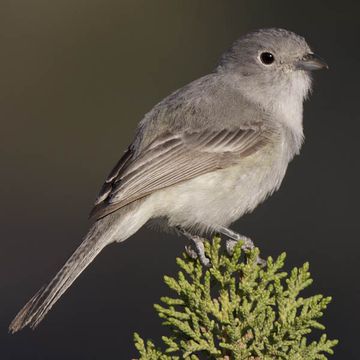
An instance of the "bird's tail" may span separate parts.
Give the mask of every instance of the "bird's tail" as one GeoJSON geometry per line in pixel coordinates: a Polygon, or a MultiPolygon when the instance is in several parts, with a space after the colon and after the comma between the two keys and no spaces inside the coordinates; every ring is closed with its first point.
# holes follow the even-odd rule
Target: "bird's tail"
{"type": "Polygon", "coordinates": [[[130,225],[131,231],[129,231],[129,227],[122,226],[129,218],[127,215],[137,215],[130,211],[124,217],[119,221],[114,221],[120,217],[113,214],[97,221],[92,227],[81,244],[49,284],[40,289],[28,302],[20,311],[11,323],[8,330],[13,333],[18,331],[28,325],[34,329],[42,320],[56,302],[71,285],[81,273],[93,260],[105,246],[114,241],[120,241],[124,240],[142,226],[145,221],[140,221],[134,226],[130,225]],[[119,230],[122,232],[119,239],[119,230]]]}
{"type": "Polygon", "coordinates": [[[11,323],[8,329],[13,333],[20,330],[27,325],[34,329],[55,303],[80,274],[91,262],[96,256],[108,243],[101,232],[101,230],[97,223],[95,223],[81,244],[49,284],[40,289],[28,302],[20,311],[11,323]]]}

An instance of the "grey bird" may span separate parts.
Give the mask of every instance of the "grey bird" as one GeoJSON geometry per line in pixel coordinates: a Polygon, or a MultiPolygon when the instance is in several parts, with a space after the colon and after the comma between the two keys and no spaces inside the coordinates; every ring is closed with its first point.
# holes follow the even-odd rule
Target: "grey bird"
{"type": "Polygon", "coordinates": [[[327,68],[326,63],[312,52],[305,39],[290,31],[275,28],[258,30],[240,38],[222,56],[217,66],[213,72],[194,81],[168,96],[147,113],[139,124],[134,140],[106,179],[91,213],[94,222],[82,243],[49,284],[36,293],[17,315],[10,325],[9,330],[15,332],[28,325],[34,329],[61,296],[104,247],[113,242],[123,242],[151,220],[159,222],[164,228],[171,228],[193,240],[196,250],[188,249],[191,256],[199,256],[204,265],[209,265],[204,253],[202,236],[217,232],[229,238],[229,250],[234,241],[244,240],[244,248],[254,247],[251,240],[230,230],[229,225],[246,213],[251,211],[268,196],[278,189],[284,177],[288,164],[299,151],[303,141],[303,103],[311,87],[311,70],[327,68]]]}

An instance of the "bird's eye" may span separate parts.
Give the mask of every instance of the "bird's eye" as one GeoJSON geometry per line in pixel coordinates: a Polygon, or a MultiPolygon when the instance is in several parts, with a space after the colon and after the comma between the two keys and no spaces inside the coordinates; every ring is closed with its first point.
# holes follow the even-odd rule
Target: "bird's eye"
{"type": "Polygon", "coordinates": [[[260,54],[260,59],[263,64],[268,65],[272,64],[273,63],[275,59],[273,54],[269,52],[264,52],[260,54]]]}

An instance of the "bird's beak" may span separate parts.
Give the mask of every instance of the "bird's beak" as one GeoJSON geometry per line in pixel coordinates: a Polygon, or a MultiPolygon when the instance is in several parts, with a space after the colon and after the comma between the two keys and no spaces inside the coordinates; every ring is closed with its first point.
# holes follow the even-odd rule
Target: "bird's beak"
{"type": "Polygon", "coordinates": [[[329,69],[329,68],[325,61],[320,57],[313,53],[309,53],[300,60],[296,62],[296,69],[301,70],[309,71],[325,69],[329,69]]]}

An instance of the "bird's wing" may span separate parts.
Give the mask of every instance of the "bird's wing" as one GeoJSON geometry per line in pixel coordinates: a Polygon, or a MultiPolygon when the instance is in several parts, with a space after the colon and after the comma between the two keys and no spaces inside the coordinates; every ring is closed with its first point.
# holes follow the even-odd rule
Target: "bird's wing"
{"type": "Polygon", "coordinates": [[[244,158],[252,154],[271,141],[276,130],[256,124],[249,126],[244,126],[235,129],[187,131],[180,133],[167,133],[157,137],[154,141],[135,156],[135,151],[131,145],[127,151],[114,168],[106,180],[95,203],[90,216],[97,219],[103,217],[132,202],[161,189],[218,169],[222,169],[238,163],[244,158]]]}

